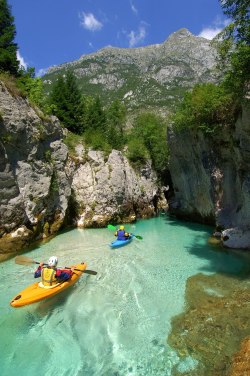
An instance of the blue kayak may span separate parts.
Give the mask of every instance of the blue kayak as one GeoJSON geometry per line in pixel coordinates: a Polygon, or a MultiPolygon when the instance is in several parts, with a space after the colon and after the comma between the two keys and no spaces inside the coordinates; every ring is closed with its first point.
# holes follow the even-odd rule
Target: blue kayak
{"type": "Polygon", "coordinates": [[[119,240],[117,239],[110,243],[110,247],[112,248],[116,248],[124,246],[130,243],[132,240],[134,236],[132,233],[131,235],[128,239],[124,240],[119,240]]]}

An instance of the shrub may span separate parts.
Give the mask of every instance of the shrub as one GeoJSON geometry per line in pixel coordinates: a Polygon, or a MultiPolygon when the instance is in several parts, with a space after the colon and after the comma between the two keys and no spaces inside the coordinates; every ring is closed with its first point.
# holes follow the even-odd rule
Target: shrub
{"type": "Polygon", "coordinates": [[[175,114],[171,117],[174,127],[179,130],[187,128],[200,129],[207,133],[215,132],[213,131],[224,126],[234,126],[237,109],[233,96],[233,95],[226,91],[224,87],[209,83],[207,84],[201,84],[195,86],[192,92],[186,93],[183,101],[180,105],[175,114]]]}

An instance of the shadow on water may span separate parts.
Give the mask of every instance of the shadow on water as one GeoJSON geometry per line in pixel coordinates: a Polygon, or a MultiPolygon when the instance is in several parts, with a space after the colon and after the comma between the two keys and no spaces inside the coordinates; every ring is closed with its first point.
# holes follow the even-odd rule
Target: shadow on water
{"type": "Polygon", "coordinates": [[[205,225],[207,224],[202,224],[185,220],[178,219],[174,216],[169,214],[168,213],[164,219],[167,225],[175,227],[180,227],[187,228],[194,231],[201,231],[201,229],[208,232],[208,233],[212,233],[213,229],[213,226],[205,225]]]}
{"type": "Polygon", "coordinates": [[[182,227],[200,233],[194,236],[193,245],[183,248],[196,257],[209,261],[208,264],[200,268],[201,272],[226,274],[235,278],[242,279],[250,278],[250,257],[247,252],[248,251],[229,249],[224,247],[220,244],[215,244],[213,245],[208,243],[209,237],[212,235],[213,227],[206,225],[185,221],[181,221],[172,216],[166,216],[165,220],[167,225],[174,226],[179,228],[182,227]],[[205,231],[202,235],[201,231],[205,231]],[[204,245],[200,244],[204,242],[204,245]]]}
{"type": "Polygon", "coordinates": [[[197,257],[209,260],[209,265],[204,266],[199,269],[204,272],[225,274],[233,276],[234,278],[243,279],[249,278],[250,274],[250,260],[245,257],[243,253],[236,254],[227,250],[222,251],[218,249],[208,249],[208,246],[195,245],[185,248],[189,253],[197,257]]]}

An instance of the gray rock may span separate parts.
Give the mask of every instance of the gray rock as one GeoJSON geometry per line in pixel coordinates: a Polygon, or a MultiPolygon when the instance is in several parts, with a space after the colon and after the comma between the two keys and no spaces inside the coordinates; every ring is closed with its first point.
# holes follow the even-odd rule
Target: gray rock
{"type": "Polygon", "coordinates": [[[235,129],[230,129],[220,134],[205,136],[200,132],[189,130],[177,134],[169,129],[168,138],[170,153],[170,162],[169,166],[173,182],[175,196],[170,205],[170,210],[177,215],[201,222],[209,223],[225,230],[230,228],[230,240],[224,241],[224,245],[242,248],[250,248],[249,234],[250,226],[250,106],[249,101],[244,104],[241,114],[236,123],[235,129]]]}

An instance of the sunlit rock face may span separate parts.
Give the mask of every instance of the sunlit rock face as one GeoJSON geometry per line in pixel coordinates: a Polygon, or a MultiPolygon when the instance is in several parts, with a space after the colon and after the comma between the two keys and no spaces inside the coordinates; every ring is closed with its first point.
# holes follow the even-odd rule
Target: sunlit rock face
{"type": "Polygon", "coordinates": [[[77,210],[76,221],[77,227],[91,227],[93,226],[102,227],[106,225],[111,221],[116,222],[133,222],[137,217],[144,218],[150,217],[155,214],[158,209],[166,209],[167,203],[162,190],[157,185],[157,178],[149,163],[136,173],[129,163],[126,157],[119,151],[113,150],[109,156],[105,156],[103,152],[96,151],[92,150],[88,151],[78,149],[79,155],[79,163],[74,174],[72,185],[73,194],[77,210]]]}
{"type": "Polygon", "coordinates": [[[68,155],[67,148],[62,141],[62,129],[57,119],[53,117],[46,118],[36,109],[32,108],[26,100],[11,93],[4,84],[0,82],[0,205],[0,253],[7,253],[23,248],[33,239],[39,238],[43,233],[43,227],[47,224],[50,228],[53,223],[55,231],[61,227],[67,206],[68,198],[71,192],[70,180],[64,171],[68,155]]]}
{"type": "Polygon", "coordinates": [[[206,135],[199,131],[186,130],[178,133],[170,129],[168,137],[170,152],[170,168],[175,196],[170,205],[170,210],[179,216],[212,224],[223,230],[222,240],[226,246],[234,248],[245,248],[250,249],[250,106],[248,101],[244,105],[233,129],[225,129],[220,133],[206,135]]]}
{"type": "Polygon", "coordinates": [[[130,166],[126,157],[120,152],[114,151],[108,156],[93,150],[85,150],[81,144],[77,148],[77,158],[69,157],[67,147],[63,141],[63,130],[56,117],[45,117],[38,109],[31,107],[27,100],[11,93],[4,84],[0,82],[0,261],[26,247],[36,240],[49,237],[54,234],[66,224],[72,224],[79,227],[102,227],[107,225],[109,221],[118,222],[131,222],[140,217],[145,218],[155,215],[158,210],[166,209],[167,205],[163,192],[158,186],[156,176],[152,169],[150,161],[137,172],[130,166]]]}
{"type": "Polygon", "coordinates": [[[168,338],[169,345],[177,351],[180,361],[172,373],[173,376],[179,376],[183,375],[182,365],[186,365],[185,376],[243,376],[245,373],[239,373],[239,370],[249,369],[247,362],[246,353],[249,352],[249,340],[241,353],[241,360],[244,360],[244,364],[240,364],[239,357],[232,358],[234,354],[239,351],[241,343],[250,333],[249,309],[250,293],[250,289],[246,282],[246,278],[239,279],[233,278],[229,275],[219,273],[211,276],[200,274],[189,278],[186,287],[186,308],[185,312],[175,317],[172,321],[172,330],[168,338]],[[192,359],[192,369],[186,368],[192,359]]]}

